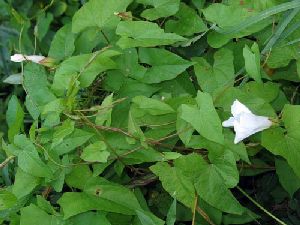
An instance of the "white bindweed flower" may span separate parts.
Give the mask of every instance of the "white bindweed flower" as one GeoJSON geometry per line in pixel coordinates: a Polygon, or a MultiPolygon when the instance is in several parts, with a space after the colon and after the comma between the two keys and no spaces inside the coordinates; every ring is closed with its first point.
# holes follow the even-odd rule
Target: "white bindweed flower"
{"type": "Polygon", "coordinates": [[[44,56],[34,55],[29,56],[20,54],[14,54],[14,55],[10,57],[11,61],[16,62],[30,61],[35,63],[39,63],[46,58],[44,56]]]}
{"type": "Polygon", "coordinates": [[[222,123],[223,127],[234,127],[234,130],[236,134],[234,141],[235,144],[239,143],[239,142],[248,137],[256,133],[266,129],[270,127],[272,124],[268,117],[262,116],[258,116],[254,114],[244,105],[237,100],[235,100],[232,105],[231,108],[232,117],[222,123]]]}

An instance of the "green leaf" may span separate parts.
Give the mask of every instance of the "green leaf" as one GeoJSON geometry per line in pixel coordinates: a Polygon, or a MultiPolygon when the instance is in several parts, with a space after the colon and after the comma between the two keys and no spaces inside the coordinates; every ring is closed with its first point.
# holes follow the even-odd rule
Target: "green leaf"
{"type": "Polygon", "coordinates": [[[102,200],[127,208],[127,212],[129,210],[133,210],[132,213],[136,210],[140,210],[142,208],[141,207],[133,192],[127,188],[121,185],[113,183],[108,181],[103,178],[99,179],[98,178],[94,179],[91,179],[89,183],[88,181],[84,188],[84,192],[91,195],[97,196],[98,200],[102,200]],[[98,189],[99,193],[97,194],[98,189]]]}
{"type": "Polygon", "coordinates": [[[68,6],[66,2],[54,2],[54,3],[51,8],[52,10],[53,15],[56,17],[61,16],[66,10],[68,6]]]}
{"type": "MultiPolygon", "coordinates": [[[[298,59],[300,56],[297,45],[293,45],[289,46],[275,46],[272,50],[270,55],[268,58],[267,63],[270,68],[278,68],[288,66],[291,60],[294,59],[298,59]]],[[[286,77],[287,76],[285,72],[284,77],[286,77]]],[[[299,76],[298,74],[298,76],[297,79],[299,76]]]]}
{"type": "Polygon", "coordinates": [[[63,95],[65,90],[71,89],[77,79],[80,83],[80,87],[87,87],[93,82],[97,75],[107,70],[116,68],[116,64],[114,62],[111,57],[121,54],[119,52],[112,50],[105,50],[103,51],[98,51],[94,53],[89,54],[85,54],[71,57],[63,62],[56,71],[52,88],[59,96],[63,95]]]}
{"type": "Polygon", "coordinates": [[[48,166],[42,161],[35,147],[31,141],[24,135],[19,135],[15,136],[14,141],[15,146],[19,148],[17,158],[18,156],[18,166],[25,172],[31,175],[38,177],[42,177],[51,178],[52,176],[52,172],[48,166]]]}
{"type": "Polygon", "coordinates": [[[225,90],[229,87],[233,86],[234,82],[235,74],[234,75],[233,55],[232,51],[225,48],[218,50],[214,55],[214,65],[212,66],[203,58],[194,58],[194,60],[197,64],[194,65],[195,73],[199,84],[202,90],[209,93],[213,95],[220,93],[225,90]]]}
{"type": "Polygon", "coordinates": [[[136,104],[138,108],[142,109],[143,111],[152,115],[161,115],[165,114],[174,113],[175,112],[173,108],[167,104],[161,101],[143,96],[137,96],[132,99],[132,102],[136,104]]]}
{"type": "MultiPolygon", "coordinates": [[[[224,111],[228,112],[228,116],[230,115],[231,107],[232,103],[237,99],[249,108],[254,114],[264,116],[272,117],[276,118],[276,114],[272,106],[262,97],[257,92],[253,93],[246,87],[250,87],[248,85],[244,85],[246,86],[242,88],[234,87],[229,88],[225,91],[215,96],[214,102],[216,107],[221,107],[224,111]]],[[[268,89],[266,85],[260,85],[261,88],[265,88],[268,89]]]]}
{"type": "Polygon", "coordinates": [[[42,107],[48,103],[56,99],[56,98],[53,93],[49,90],[48,86],[49,84],[47,78],[47,74],[45,70],[42,66],[32,63],[28,63],[24,68],[24,86],[26,90],[27,94],[26,99],[26,106],[34,119],[36,119],[39,114],[40,114],[41,110],[42,107]]]}
{"type": "Polygon", "coordinates": [[[3,83],[13,84],[15,85],[22,84],[23,80],[23,75],[20,73],[16,73],[18,74],[13,74],[9,75],[6,79],[3,80],[3,83]]]}
{"type": "Polygon", "coordinates": [[[243,54],[245,61],[245,67],[248,74],[251,77],[256,81],[259,82],[263,82],[261,81],[260,64],[260,60],[261,62],[259,48],[257,44],[258,43],[254,43],[251,48],[251,49],[246,45],[243,50],[243,54]]]}
{"type": "Polygon", "coordinates": [[[25,101],[25,105],[27,110],[31,116],[35,121],[37,121],[40,115],[40,111],[38,107],[37,108],[37,104],[33,101],[29,95],[27,95],[25,101]]]}
{"type": "MultiPolygon", "coordinates": [[[[93,52],[96,47],[101,43],[101,46],[105,47],[105,45],[103,45],[107,43],[107,41],[103,35],[102,31],[99,29],[95,30],[94,26],[86,29],[85,28],[84,32],[79,33],[75,41],[75,49],[76,49],[74,54],[76,55],[81,54],[85,54],[93,52]]],[[[116,36],[113,32],[112,35],[114,36],[113,38],[109,37],[106,37],[110,39],[115,39],[115,35],[116,36]]],[[[111,33],[106,32],[105,34],[107,35],[111,33]]]]}
{"type": "Polygon", "coordinates": [[[110,28],[115,28],[120,20],[120,18],[113,13],[126,11],[127,6],[133,1],[131,0],[113,0],[109,1],[103,0],[92,0],[87,3],[79,10],[74,14],[72,22],[72,30],[74,33],[78,33],[89,27],[98,27],[99,29],[110,28]]]}
{"type": "Polygon", "coordinates": [[[226,181],[224,179],[219,173],[216,168],[215,164],[209,164],[200,156],[195,154],[191,154],[185,157],[182,157],[175,161],[175,167],[183,172],[183,175],[190,178],[194,184],[196,190],[200,197],[212,206],[224,212],[235,214],[243,214],[244,209],[234,197],[226,185],[226,181]]]}
{"type": "Polygon", "coordinates": [[[164,222],[163,221],[158,219],[154,220],[155,219],[151,218],[151,216],[146,214],[146,212],[140,210],[136,210],[136,213],[142,225],[164,225],[164,222]]]}
{"type": "Polygon", "coordinates": [[[245,9],[243,10],[242,11],[240,7],[230,5],[220,4],[222,3],[218,3],[216,4],[212,4],[210,5],[206,8],[202,10],[204,15],[207,20],[217,24],[221,27],[227,27],[232,25],[233,24],[237,24],[241,20],[248,17],[249,12],[247,13],[245,9]],[[222,20],[222,16],[224,19],[224,17],[229,18],[226,20],[222,20]],[[232,17],[227,16],[231,13],[232,17]]]}
{"type": "Polygon", "coordinates": [[[234,135],[231,131],[227,130],[228,131],[224,131],[225,141],[225,146],[224,144],[225,149],[227,149],[231,151],[235,155],[236,161],[239,161],[241,159],[246,162],[250,164],[250,163],[247,150],[245,144],[241,142],[237,144],[234,144],[234,135]]]}
{"type": "Polygon", "coordinates": [[[18,158],[18,165],[21,169],[34,176],[39,177],[44,177],[51,178],[52,176],[51,170],[46,166],[48,165],[44,164],[38,156],[37,153],[27,151],[23,151],[19,153],[18,158]]]}
{"type": "MultiPolygon", "coordinates": [[[[253,25],[260,22],[265,19],[281,12],[288,11],[286,10],[293,9],[299,7],[300,7],[300,2],[296,0],[288,2],[284,3],[283,3],[267,9],[257,14],[246,19],[243,20],[245,21],[240,22],[235,26],[225,29],[218,29],[218,32],[225,33],[225,34],[230,33],[236,33],[253,25]]],[[[242,18],[235,18],[240,20],[242,18]]],[[[232,18],[234,17],[230,17],[228,18],[232,18]]]]}
{"type": "Polygon", "coordinates": [[[91,179],[92,175],[93,175],[88,166],[89,165],[78,165],[66,176],[66,183],[69,187],[73,187],[79,189],[84,189],[85,186],[89,179],[91,179]]]}
{"type": "Polygon", "coordinates": [[[98,111],[96,116],[95,123],[97,125],[103,125],[110,126],[111,124],[111,117],[113,106],[113,94],[109,95],[103,100],[103,101],[98,111]]]}
{"type": "Polygon", "coordinates": [[[279,93],[279,86],[277,83],[269,82],[264,83],[251,81],[251,82],[246,83],[243,87],[243,90],[252,96],[258,97],[264,99],[266,103],[267,102],[272,102],[278,97],[279,93]]]}
{"type": "Polygon", "coordinates": [[[148,5],[150,5],[154,7],[154,8],[147,9],[142,12],[141,16],[147,19],[148,20],[152,21],[162,17],[167,17],[175,14],[179,9],[180,0],[155,0],[151,1],[147,0],[138,0],[138,2],[148,5]]]}
{"type": "Polygon", "coordinates": [[[240,38],[249,35],[258,31],[264,28],[268,25],[272,23],[271,19],[264,20],[259,23],[253,23],[252,26],[245,26],[241,27],[240,25],[241,21],[245,21],[251,18],[254,22],[253,18],[257,19],[256,18],[257,12],[256,10],[249,10],[241,5],[227,5],[219,3],[215,3],[217,4],[212,4],[208,7],[202,10],[203,13],[206,19],[211,22],[218,25],[220,28],[213,27],[216,31],[210,32],[208,35],[208,42],[211,46],[215,48],[219,48],[228,42],[231,38],[240,38]],[[235,28],[235,27],[239,26],[235,32],[227,32],[231,27],[235,28]]]}
{"type": "Polygon", "coordinates": [[[175,77],[183,72],[188,68],[194,64],[194,63],[183,59],[177,55],[168,51],[164,49],[152,48],[139,48],[139,58],[141,63],[147,64],[152,67],[146,69],[145,73],[139,80],[146,83],[159,83],[166,80],[170,80],[175,78],[175,77]],[[164,60],[160,59],[164,58],[164,60]]]}
{"type": "Polygon", "coordinates": [[[165,33],[163,29],[162,29],[155,23],[144,21],[123,21],[118,24],[118,26],[116,30],[116,34],[120,35],[121,37],[117,43],[121,48],[142,47],[152,47],[156,46],[173,44],[181,41],[185,41],[186,39],[176,34],[170,33],[165,33]]]}
{"type": "Polygon", "coordinates": [[[99,162],[106,163],[109,156],[110,154],[111,153],[106,150],[107,148],[104,142],[102,141],[98,141],[91,144],[89,145],[85,148],[84,148],[82,153],[80,157],[85,161],[92,162],[99,162]]]}
{"type": "Polygon", "coordinates": [[[192,4],[200,11],[203,7],[206,1],[207,0],[192,0],[192,4]]]}
{"type": "Polygon", "coordinates": [[[114,212],[123,214],[128,215],[134,215],[134,212],[126,206],[121,205],[117,203],[104,199],[98,197],[94,195],[87,194],[82,192],[65,192],[58,202],[63,211],[65,219],[78,214],[92,210],[98,210],[110,212],[114,212]]]}
{"type": "Polygon", "coordinates": [[[177,209],[177,201],[175,197],[168,211],[166,221],[166,225],[174,225],[176,221],[176,213],[177,215],[176,211],[177,213],[176,207],[177,209]]]}
{"type": "Polygon", "coordinates": [[[8,209],[12,207],[16,204],[17,200],[16,196],[10,192],[4,189],[3,189],[1,190],[0,191],[0,210],[3,210],[8,209]]]}
{"type": "Polygon", "coordinates": [[[163,162],[159,162],[152,166],[150,168],[153,173],[159,177],[159,179],[162,183],[163,188],[172,196],[176,197],[176,199],[183,203],[183,204],[189,208],[192,208],[195,196],[195,191],[193,185],[193,184],[181,171],[174,167],[170,167],[167,163],[163,162]]]}
{"type": "Polygon", "coordinates": [[[30,205],[21,209],[21,212],[20,225],[32,225],[36,224],[43,225],[59,225],[64,224],[62,218],[54,215],[50,215],[35,205],[34,204],[30,204],[30,205]]]}
{"type": "Polygon", "coordinates": [[[208,156],[210,161],[214,166],[214,168],[219,174],[224,179],[226,187],[231,188],[235,187],[238,184],[239,180],[239,172],[236,165],[236,161],[233,153],[229,150],[223,150],[219,151],[213,150],[211,149],[208,156]]]}
{"type": "MultiPolygon", "coordinates": [[[[171,80],[177,77],[189,67],[195,63],[183,59],[177,55],[171,52],[164,49],[152,48],[140,48],[138,55],[136,48],[131,48],[123,50],[123,55],[117,59],[118,65],[124,76],[128,76],[145,83],[161,83],[162,81],[171,80]],[[138,63],[146,64],[146,66],[143,66],[138,63]],[[163,56],[166,60],[160,60],[163,56]]],[[[184,77],[183,75],[180,77],[184,77]]],[[[167,84],[164,86],[168,86],[167,84]]]]}
{"type": "Polygon", "coordinates": [[[8,130],[8,139],[11,141],[9,142],[13,142],[14,136],[18,134],[23,128],[24,113],[22,108],[19,102],[17,97],[14,94],[10,99],[8,103],[8,108],[6,114],[6,121],[9,129],[8,130]]]}
{"type": "MultiPolygon", "coordinates": [[[[173,94],[171,95],[175,98],[176,97],[184,99],[185,98],[190,100],[192,98],[189,96],[195,96],[196,94],[196,90],[195,86],[193,82],[191,82],[189,73],[186,71],[176,77],[175,79],[167,81],[160,83],[162,97],[168,97],[164,95],[173,94]]],[[[177,101],[176,99],[173,100],[177,101]]]]}
{"type": "Polygon", "coordinates": [[[190,124],[193,128],[199,132],[199,134],[209,140],[222,144],[224,143],[224,137],[222,132],[222,128],[220,119],[215,109],[211,96],[207,93],[198,92],[197,98],[196,98],[198,105],[199,109],[188,105],[181,105],[182,114],[181,112],[181,118],[190,124]]]}
{"type": "Polygon", "coordinates": [[[75,128],[74,132],[65,138],[63,142],[54,147],[51,151],[53,151],[57,154],[60,155],[68,153],[87,142],[94,134],[80,129],[75,128]]]}
{"type": "Polygon", "coordinates": [[[12,193],[19,199],[31,193],[34,189],[36,187],[40,184],[41,179],[37,177],[33,176],[28,173],[24,172],[22,169],[18,168],[16,173],[15,178],[14,184],[12,188],[12,193]]]}
{"type": "Polygon", "coordinates": [[[73,26],[69,23],[58,30],[53,39],[51,43],[50,48],[48,55],[48,56],[57,60],[61,60],[71,56],[73,53],[75,49],[75,36],[71,31],[73,26]]]}
{"type": "Polygon", "coordinates": [[[186,145],[188,145],[192,137],[194,130],[190,124],[183,119],[182,118],[182,107],[179,107],[176,121],[176,129],[179,137],[183,142],[186,145]]]}
{"type": "MultiPolygon", "coordinates": [[[[77,214],[91,210],[100,210],[102,211],[119,213],[127,215],[135,215],[137,210],[142,211],[141,207],[133,192],[126,188],[121,185],[115,184],[111,182],[107,181],[103,178],[96,177],[90,179],[85,183],[83,192],[71,193],[65,192],[58,202],[63,209],[65,218],[68,218],[77,214]]],[[[146,212],[145,213],[157,222],[159,219],[152,214],[146,212]]]]}
{"type": "Polygon", "coordinates": [[[50,214],[57,214],[54,208],[49,201],[46,200],[43,196],[39,195],[37,195],[36,198],[36,202],[37,206],[46,212],[50,214]]]}
{"type": "MultiPolygon", "coordinates": [[[[167,154],[169,153],[166,154],[159,152],[152,148],[147,146],[146,145],[144,142],[140,143],[142,144],[144,148],[140,150],[136,151],[125,156],[123,162],[127,165],[131,165],[140,164],[146,162],[152,162],[165,161],[173,159],[178,157],[178,154],[173,155],[167,154]]],[[[119,155],[120,154],[125,151],[123,150],[124,151],[119,151],[119,155]]],[[[139,138],[142,140],[143,141],[143,138],[139,138]]]]}
{"type": "MultiPolygon", "coordinates": [[[[147,69],[147,68],[139,64],[139,57],[136,48],[129,48],[123,50],[123,54],[121,56],[116,59],[116,63],[117,63],[119,67],[117,67],[121,70],[125,77],[131,77],[138,80],[138,79],[142,79],[147,69]]],[[[115,80],[117,80],[116,77],[115,80]]]]}
{"type": "Polygon", "coordinates": [[[50,13],[46,13],[42,12],[44,13],[40,13],[37,18],[37,23],[35,27],[35,34],[40,42],[41,42],[47,33],[50,25],[53,20],[53,15],[50,13]]]}
{"type": "Polygon", "coordinates": [[[207,28],[200,16],[198,15],[196,11],[182,2],[180,5],[180,8],[178,12],[173,16],[177,18],[177,20],[171,19],[166,22],[165,27],[166,32],[171,32],[176,33],[183,36],[192,36],[193,34],[203,32],[207,30],[207,28]]]}
{"type": "MultiPolygon", "coordinates": [[[[130,110],[128,116],[128,132],[133,135],[137,138],[144,140],[145,138],[143,133],[141,129],[137,123],[137,122],[133,115],[132,110],[130,110]]],[[[135,139],[129,138],[127,138],[127,142],[130,143],[134,144],[135,143],[135,139]]]]}
{"type": "Polygon", "coordinates": [[[282,112],[282,119],[284,123],[286,130],[280,127],[272,129],[265,130],[262,134],[262,145],[268,150],[274,154],[279,155],[286,159],[289,165],[294,171],[296,175],[300,178],[300,166],[299,164],[300,156],[300,106],[299,105],[286,105],[282,112]]]}
{"type": "Polygon", "coordinates": [[[284,189],[289,193],[290,197],[291,198],[292,198],[294,194],[300,187],[300,179],[295,173],[285,160],[281,159],[276,159],[275,163],[276,167],[276,172],[279,178],[279,180],[284,189]]]}
{"type": "Polygon", "coordinates": [[[255,220],[260,218],[261,217],[249,210],[246,210],[242,215],[237,215],[231,214],[223,215],[223,220],[221,221],[225,224],[224,225],[243,224],[248,223],[255,220]]]}
{"type": "Polygon", "coordinates": [[[243,214],[244,209],[234,197],[225,185],[225,181],[220,175],[213,164],[208,164],[200,157],[195,155],[191,155],[187,158],[187,161],[180,162],[181,159],[177,160],[181,163],[174,165],[183,170],[187,170],[185,174],[186,176],[193,171],[194,182],[195,188],[200,197],[208,203],[216,208],[228,213],[237,214],[243,214]],[[198,164],[196,167],[196,163],[198,164]]]}
{"type": "Polygon", "coordinates": [[[53,148],[62,142],[65,137],[71,134],[74,130],[75,122],[69,119],[68,119],[64,121],[61,126],[56,127],[54,130],[52,142],[51,148],[53,148]]]}
{"type": "Polygon", "coordinates": [[[98,212],[87,212],[75,216],[71,218],[70,219],[71,223],[75,225],[86,225],[87,221],[91,224],[96,225],[111,225],[111,224],[106,217],[104,213],[98,212]]]}

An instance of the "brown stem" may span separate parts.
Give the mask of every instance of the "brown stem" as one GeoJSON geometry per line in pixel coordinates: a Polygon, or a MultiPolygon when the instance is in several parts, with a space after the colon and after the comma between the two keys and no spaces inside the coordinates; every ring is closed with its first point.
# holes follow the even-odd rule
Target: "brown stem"
{"type": "Polygon", "coordinates": [[[93,128],[97,134],[102,140],[106,145],[113,153],[121,163],[125,166],[127,165],[125,164],[117,153],[116,151],[111,145],[105,138],[102,134],[98,129],[95,124],[94,124],[88,119],[80,112],[77,113],[79,113],[82,120],[86,122],[86,124],[93,128]]]}
{"type": "Polygon", "coordinates": [[[206,211],[205,213],[198,205],[196,208],[197,213],[198,212],[210,225],[215,225],[211,220],[207,214],[206,215],[206,211]]]}
{"type": "Polygon", "coordinates": [[[4,160],[0,165],[0,169],[4,168],[11,160],[15,158],[15,156],[10,156],[4,160]]]}
{"type": "Polygon", "coordinates": [[[195,196],[194,205],[192,213],[193,217],[192,215],[192,225],[195,225],[196,211],[196,210],[198,203],[198,197],[196,192],[195,191],[195,196]]]}

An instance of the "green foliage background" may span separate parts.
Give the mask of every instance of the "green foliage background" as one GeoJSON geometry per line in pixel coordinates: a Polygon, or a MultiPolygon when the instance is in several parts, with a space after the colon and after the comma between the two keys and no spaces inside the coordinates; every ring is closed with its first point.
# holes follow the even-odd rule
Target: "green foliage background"
{"type": "Polygon", "coordinates": [[[300,184],[300,101],[299,93],[300,77],[300,1],[272,0],[226,0],[222,1],[188,0],[37,0],[0,0],[0,72],[1,76],[0,107],[1,160],[0,219],[2,224],[23,225],[111,225],[258,224],[300,224],[299,188],[300,184]],[[254,135],[238,144],[233,144],[234,132],[228,128],[224,129],[220,123],[230,117],[230,106],[236,98],[257,114],[270,117],[275,124],[269,129],[254,135]],[[40,65],[30,62],[12,63],[9,57],[16,53],[48,56],[40,65]]]}

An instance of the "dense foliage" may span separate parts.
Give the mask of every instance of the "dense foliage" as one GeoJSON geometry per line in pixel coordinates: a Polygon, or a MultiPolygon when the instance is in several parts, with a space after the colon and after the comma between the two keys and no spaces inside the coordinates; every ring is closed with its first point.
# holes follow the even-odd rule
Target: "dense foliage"
{"type": "Polygon", "coordinates": [[[0,73],[1,79],[0,112],[1,158],[0,220],[1,224],[22,225],[176,225],[265,224],[300,224],[300,152],[300,98],[299,94],[300,76],[300,1],[274,0],[88,0],[0,0],[0,73]],[[273,126],[234,144],[235,130],[221,126],[231,115],[231,106],[237,99],[256,115],[268,117],[273,126]],[[37,63],[26,60],[22,62],[10,62],[10,56],[17,53],[27,55],[42,55],[48,57],[37,63]]]}

